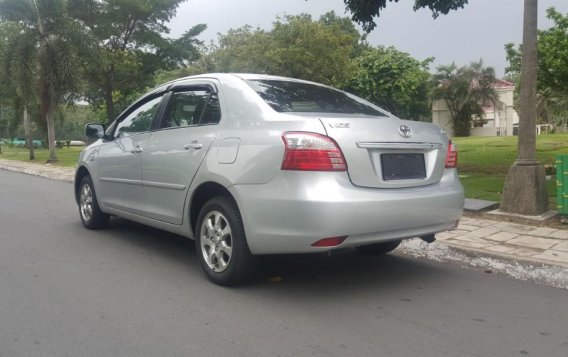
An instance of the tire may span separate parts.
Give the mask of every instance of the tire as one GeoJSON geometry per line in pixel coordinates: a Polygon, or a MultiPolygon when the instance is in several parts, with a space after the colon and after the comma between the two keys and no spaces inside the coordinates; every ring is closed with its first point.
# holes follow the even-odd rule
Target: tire
{"type": "Polygon", "coordinates": [[[254,276],[259,261],[258,257],[251,254],[246,239],[243,223],[237,205],[231,197],[221,196],[208,200],[202,208],[198,217],[195,231],[196,251],[203,270],[208,279],[216,284],[224,286],[238,285],[251,280],[254,276]]]}
{"type": "Polygon", "coordinates": [[[400,245],[401,241],[392,241],[390,242],[378,243],[356,247],[356,249],[359,253],[371,255],[381,255],[386,254],[394,250],[400,245]]]}
{"type": "Polygon", "coordinates": [[[105,227],[109,220],[110,216],[104,213],[100,210],[91,177],[87,175],[81,181],[78,194],[80,218],[84,226],[89,229],[99,229],[105,227]]]}

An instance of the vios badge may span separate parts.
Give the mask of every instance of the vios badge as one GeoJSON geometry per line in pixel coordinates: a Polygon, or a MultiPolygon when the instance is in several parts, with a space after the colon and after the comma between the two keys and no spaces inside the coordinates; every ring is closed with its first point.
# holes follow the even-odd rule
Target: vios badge
{"type": "Polygon", "coordinates": [[[409,126],[405,125],[401,125],[400,127],[399,125],[398,131],[401,136],[405,138],[410,138],[412,135],[412,130],[409,126]]]}

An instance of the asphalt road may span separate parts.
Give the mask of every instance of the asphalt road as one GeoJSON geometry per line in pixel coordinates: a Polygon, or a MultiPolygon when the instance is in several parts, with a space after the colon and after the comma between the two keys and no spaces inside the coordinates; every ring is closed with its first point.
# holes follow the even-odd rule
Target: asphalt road
{"type": "Polygon", "coordinates": [[[199,267],[192,241],[122,220],[113,220],[110,229],[95,232],[82,229],[70,184],[0,170],[0,357],[34,356],[442,356],[568,356],[568,291],[514,280],[510,278],[395,254],[378,258],[346,253],[333,256],[287,256],[266,258],[260,278],[254,285],[238,288],[221,288],[206,281],[199,267]]]}

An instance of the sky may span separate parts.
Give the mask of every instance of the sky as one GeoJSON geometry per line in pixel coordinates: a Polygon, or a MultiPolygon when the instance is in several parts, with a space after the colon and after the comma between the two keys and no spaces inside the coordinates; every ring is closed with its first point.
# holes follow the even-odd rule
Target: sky
{"type": "MultiPolygon", "coordinates": [[[[494,67],[499,78],[504,75],[504,70],[507,65],[504,46],[508,42],[520,43],[522,39],[523,0],[473,0],[463,9],[433,19],[429,10],[423,9],[416,12],[412,10],[413,0],[402,0],[398,3],[389,3],[377,21],[378,27],[369,34],[367,39],[370,44],[392,46],[411,55],[419,60],[434,56],[435,60],[431,67],[431,71],[435,71],[436,66],[454,63],[461,66],[483,59],[485,65],[494,67]]],[[[343,0],[188,0],[179,7],[176,16],[169,24],[172,36],[177,37],[196,24],[203,23],[209,27],[198,38],[204,41],[217,40],[217,33],[226,33],[229,29],[249,25],[266,29],[270,29],[277,16],[305,13],[311,14],[314,19],[333,9],[339,16],[351,16],[345,10],[343,0]]],[[[568,14],[568,0],[539,0],[539,29],[550,27],[551,23],[545,16],[545,10],[552,6],[564,14],[568,14]]]]}

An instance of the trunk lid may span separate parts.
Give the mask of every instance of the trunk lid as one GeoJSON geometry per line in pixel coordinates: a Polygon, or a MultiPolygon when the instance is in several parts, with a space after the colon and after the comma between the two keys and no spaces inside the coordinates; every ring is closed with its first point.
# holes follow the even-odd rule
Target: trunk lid
{"type": "Polygon", "coordinates": [[[349,176],[352,183],[357,186],[372,188],[392,188],[415,187],[433,184],[440,181],[444,173],[446,153],[449,141],[447,136],[439,127],[429,123],[401,120],[393,118],[333,116],[319,118],[329,136],[335,140],[343,152],[347,163],[349,176]]]}

